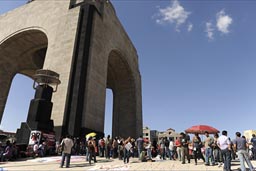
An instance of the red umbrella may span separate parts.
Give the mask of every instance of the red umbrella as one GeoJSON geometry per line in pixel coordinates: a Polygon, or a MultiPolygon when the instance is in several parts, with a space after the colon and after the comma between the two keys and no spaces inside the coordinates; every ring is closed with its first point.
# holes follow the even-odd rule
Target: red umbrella
{"type": "Polygon", "coordinates": [[[212,134],[219,133],[219,129],[218,131],[217,129],[207,125],[196,125],[194,126],[193,126],[185,130],[186,133],[194,133],[192,134],[196,133],[200,134],[204,134],[206,130],[209,134],[212,134]]]}
{"type": "Polygon", "coordinates": [[[145,143],[149,142],[149,139],[147,138],[143,138],[143,139],[145,143]]]}

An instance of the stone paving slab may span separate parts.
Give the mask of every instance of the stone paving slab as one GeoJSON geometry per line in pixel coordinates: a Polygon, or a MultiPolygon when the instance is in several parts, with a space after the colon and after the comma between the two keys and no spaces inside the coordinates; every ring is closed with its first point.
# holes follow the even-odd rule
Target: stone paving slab
{"type": "MultiPolygon", "coordinates": [[[[83,170],[97,170],[101,171],[106,170],[136,170],[155,171],[153,170],[184,171],[222,171],[223,169],[222,167],[214,166],[205,166],[203,161],[199,160],[197,165],[194,164],[194,160],[192,160],[190,164],[183,164],[179,161],[165,160],[158,160],[155,162],[139,162],[137,158],[130,158],[130,163],[124,165],[123,161],[116,159],[109,159],[109,160],[102,158],[97,158],[98,163],[92,163],[91,165],[85,161],[85,156],[71,156],[71,163],[70,168],[59,168],[61,156],[56,156],[54,157],[48,157],[32,159],[27,159],[20,161],[12,161],[8,162],[0,163],[0,167],[5,168],[3,169],[8,171],[17,170],[22,170],[31,171],[35,170],[39,171],[54,170],[62,171],[61,170],[67,171],[72,170],[76,171],[83,170]]],[[[232,161],[232,171],[238,171],[239,165],[239,161],[232,161]]],[[[256,161],[252,161],[253,165],[256,166],[256,161]]]]}

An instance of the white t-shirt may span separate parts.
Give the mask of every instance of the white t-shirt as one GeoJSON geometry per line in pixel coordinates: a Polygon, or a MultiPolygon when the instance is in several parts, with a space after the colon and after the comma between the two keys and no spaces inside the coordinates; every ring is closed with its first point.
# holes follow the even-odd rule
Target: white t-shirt
{"type": "Polygon", "coordinates": [[[64,143],[64,147],[63,152],[69,154],[71,154],[71,150],[74,144],[72,139],[68,138],[66,138],[62,140],[61,145],[64,143]]]}
{"type": "Polygon", "coordinates": [[[33,149],[34,152],[37,152],[39,148],[38,144],[34,144],[33,149]]]}
{"type": "Polygon", "coordinates": [[[229,145],[230,143],[231,145],[231,143],[228,137],[223,135],[222,135],[218,138],[217,143],[219,146],[221,150],[227,149],[229,145]]]}
{"type": "Polygon", "coordinates": [[[169,150],[173,150],[174,146],[174,142],[172,141],[170,141],[169,146],[169,150]]]}

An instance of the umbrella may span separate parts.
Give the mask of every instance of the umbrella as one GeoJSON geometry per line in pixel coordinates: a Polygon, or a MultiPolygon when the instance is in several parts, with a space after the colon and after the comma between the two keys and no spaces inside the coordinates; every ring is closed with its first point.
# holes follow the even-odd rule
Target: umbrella
{"type": "Polygon", "coordinates": [[[143,139],[145,143],[149,142],[149,139],[147,138],[143,138],[143,139]]]}
{"type": "Polygon", "coordinates": [[[87,140],[89,137],[93,137],[97,135],[95,132],[92,132],[86,135],[87,140]]]}
{"type": "Polygon", "coordinates": [[[219,129],[218,131],[217,129],[207,125],[196,125],[194,126],[193,126],[185,130],[186,133],[194,133],[192,134],[196,133],[200,134],[204,134],[206,130],[209,134],[212,134],[219,133],[219,129]]]}

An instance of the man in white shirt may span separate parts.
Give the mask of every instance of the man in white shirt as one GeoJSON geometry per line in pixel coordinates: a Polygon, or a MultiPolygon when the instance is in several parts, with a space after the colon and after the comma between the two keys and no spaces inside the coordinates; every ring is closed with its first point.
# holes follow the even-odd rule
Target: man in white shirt
{"type": "Polygon", "coordinates": [[[224,130],[223,129],[222,134],[219,138],[218,137],[217,144],[221,150],[221,153],[223,157],[224,163],[224,170],[222,171],[231,171],[231,143],[228,137],[227,136],[227,132],[228,131],[224,130]]]}
{"type": "Polygon", "coordinates": [[[63,139],[60,145],[63,147],[62,154],[62,158],[60,167],[62,168],[64,164],[65,159],[66,157],[66,168],[69,168],[70,165],[71,151],[74,144],[72,139],[71,139],[69,135],[67,135],[66,138],[63,139]]]}

